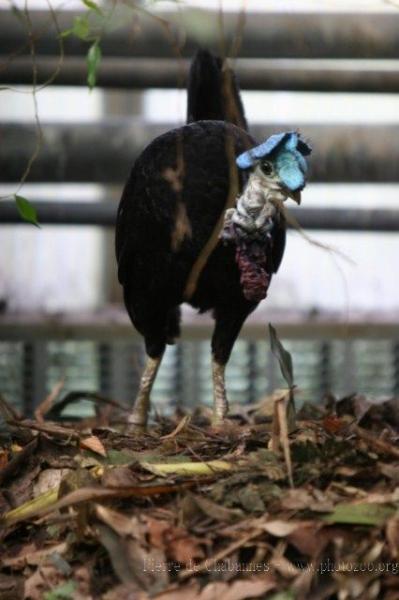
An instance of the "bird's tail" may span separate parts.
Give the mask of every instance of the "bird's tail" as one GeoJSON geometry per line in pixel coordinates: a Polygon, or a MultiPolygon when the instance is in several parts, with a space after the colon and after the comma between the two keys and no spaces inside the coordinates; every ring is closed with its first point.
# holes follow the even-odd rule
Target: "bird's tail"
{"type": "Polygon", "coordinates": [[[238,84],[233,70],[228,67],[225,61],[205,50],[199,50],[193,60],[190,70],[188,84],[187,123],[200,120],[221,120],[230,122],[246,130],[248,129],[238,84]]]}

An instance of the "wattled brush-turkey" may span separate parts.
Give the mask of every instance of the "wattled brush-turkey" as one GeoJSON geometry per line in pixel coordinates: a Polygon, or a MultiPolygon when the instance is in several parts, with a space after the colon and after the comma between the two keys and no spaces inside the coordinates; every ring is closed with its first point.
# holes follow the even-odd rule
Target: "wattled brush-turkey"
{"type": "Polygon", "coordinates": [[[136,160],[123,192],[118,211],[116,226],[116,250],[119,280],[123,287],[125,304],[132,323],[144,338],[148,359],[129,421],[134,427],[146,427],[151,391],[166,345],[174,343],[180,333],[180,304],[187,302],[201,311],[213,310],[215,327],[211,342],[215,421],[222,421],[227,411],[224,371],[235,341],[246,318],[266,295],[272,275],[277,272],[284,254],[286,227],[280,204],[289,196],[299,203],[301,190],[305,187],[306,160],[311,148],[294,132],[276,134],[258,146],[249,134],[234,73],[218,58],[206,51],[199,51],[191,66],[188,88],[188,124],[157,137],[136,160]]]}

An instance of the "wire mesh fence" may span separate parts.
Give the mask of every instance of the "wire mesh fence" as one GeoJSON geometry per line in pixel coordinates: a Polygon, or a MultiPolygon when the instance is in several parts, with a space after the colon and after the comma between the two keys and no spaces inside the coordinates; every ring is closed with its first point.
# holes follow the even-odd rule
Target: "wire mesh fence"
{"type": "MultiPolygon", "coordinates": [[[[71,391],[95,391],[129,405],[134,398],[144,360],[141,342],[123,339],[62,341],[49,339],[31,342],[15,341],[0,342],[0,392],[25,414],[32,414],[35,407],[50,391],[59,380],[64,379],[63,395],[71,391]]],[[[318,340],[286,339],[283,344],[292,354],[299,401],[321,402],[326,393],[330,392],[339,397],[355,392],[374,397],[392,396],[399,393],[399,341],[388,339],[334,339],[318,340]]],[[[167,349],[152,395],[159,412],[166,413],[178,406],[191,407],[212,402],[212,385],[209,341],[189,339],[167,349]]],[[[267,340],[241,339],[236,343],[226,374],[230,401],[244,404],[257,401],[277,388],[284,386],[276,361],[271,353],[267,340]]],[[[70,414],[86,416],[93,410],[92,403],[83,401],[69,408],[70,414]]]]}

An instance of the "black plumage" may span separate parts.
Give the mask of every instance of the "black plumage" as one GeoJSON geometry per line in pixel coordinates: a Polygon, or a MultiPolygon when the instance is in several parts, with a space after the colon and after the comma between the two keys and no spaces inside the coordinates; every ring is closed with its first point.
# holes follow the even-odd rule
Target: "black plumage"
{"type": "MultiPolygon", "coordinates": [[[[229,154],[229,148],[234,148],[234,157],[254,146],[255,142],[245,129],[246,123],[237,85],[232,73],[223,69],[222,61],[201,50],[194,60],[191,71],[188,94],[188,124],[159,136],[144,150],[135,163],[123,192],[117,216],[116,231],[116,250],[119,280],[123,287],[125,304],[132,323],[144,338],[147,353],[152,359],[160,360],[167,344],[173,343],[180,333],[180,306],[185,299],[186,284],[194,264],[224,213],[234,170],[240,192],[245,184],[247,173],[237,169],[229,154]]],[[[215,329],[212,339],[213,360],[220,365],[225,365],[244,321],[257,304],[246,299],[243,294],[234,246],[219,241],[206,262],[189,303],[201,311],[213,310],[215,329]]],[[[272,235],[264,241],[268,275],[275,273],[281,263],[285,244],[285,223],[280,215],[276,220],[272,235]]],[[[144,426],[146,418],[138,405],[147,407],[155,371],[143,379],[132,422],[144,426]]]]}

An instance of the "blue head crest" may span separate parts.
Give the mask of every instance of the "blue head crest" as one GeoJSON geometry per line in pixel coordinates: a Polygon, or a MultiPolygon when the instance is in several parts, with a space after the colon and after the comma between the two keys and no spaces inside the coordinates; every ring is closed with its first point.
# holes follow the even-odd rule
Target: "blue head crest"
{"type": "Polygon", "coordinates": [[[289,190],[294,191],[303,188],[305,184],[305,175],[307,171],[307,164],[304,157],[311,153],[311,147],[301,139],[299,134],[295,132],[287,132],[272,135],[263,143],[239,155],[235,162],[240,169],[247,169],[254,166],[259,160],[267,158],[272,162],[281,181],[289,190]]]}

